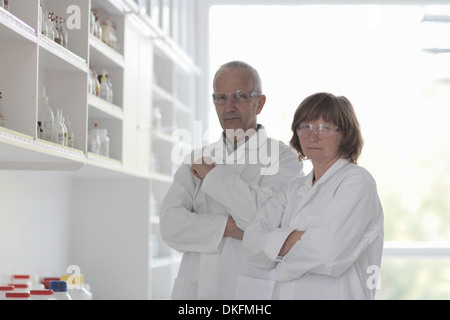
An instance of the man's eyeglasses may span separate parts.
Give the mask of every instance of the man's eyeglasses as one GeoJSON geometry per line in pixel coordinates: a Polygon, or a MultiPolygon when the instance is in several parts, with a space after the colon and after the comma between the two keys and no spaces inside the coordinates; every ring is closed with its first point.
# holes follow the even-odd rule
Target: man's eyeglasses
{"type": "Polygon", "coordinates": [[[230,95],[232,100],[236,103],[243,103],[248,101],[252,98],[258,97],[261,95],[259,92],[255,91],[248,92],[240,90],[236,90],[238,91],[227,93],[214,93],[212,94],[213,102],[218,105],[222,105],[227,103],[228,96],[230,95]]]}
{"type": "Polygon", "coordinates": [[[310,135],[313,130],[318,137],[326,138],[334,135],[338,133],[342,132],[342,128],[334,126],[329,124],[323,123],[319,123],[318,128],[313,128],[313,124],[302,123],[297,127],[296,131],[297,135],[302,138],[306,138],[310,136],[310,135]]]}

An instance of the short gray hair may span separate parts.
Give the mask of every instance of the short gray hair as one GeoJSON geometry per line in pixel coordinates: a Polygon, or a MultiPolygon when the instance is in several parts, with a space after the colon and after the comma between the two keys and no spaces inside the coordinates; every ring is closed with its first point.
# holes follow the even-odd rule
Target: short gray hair
{"type": "Polygon", "coordinates": [[[254,90],[260,93],[262,93],[262,82],[258,72],[256,69],[247,63],[242,61],[231,61],[227,63],[222,65],[216,72],[215,76],[214,77],[213,84],[215,83],[216,79],[220,72],[227,69],[240,69],[240,68],[248,70],[251,74],[254,81],[255,86],[254,90]]]}

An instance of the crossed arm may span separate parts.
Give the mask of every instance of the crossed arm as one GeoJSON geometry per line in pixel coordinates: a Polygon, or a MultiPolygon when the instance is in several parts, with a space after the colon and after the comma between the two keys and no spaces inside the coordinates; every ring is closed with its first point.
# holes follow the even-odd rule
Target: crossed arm
{"type": "MultiPolygon", "coordinates": [[[[203,180],[208,173],[216,166],[211,159],[207,158],[208,159],[203,159],[202,163],[195,163],[191,165],[190,170],[193,175],[202,180],[203,180]]],[[[237,226],[233,218],[229,215],[226,227],[224,233],[224,237],[232,237],[237,239],[242,240],[243,238],[244,231],[237,226]]]]}

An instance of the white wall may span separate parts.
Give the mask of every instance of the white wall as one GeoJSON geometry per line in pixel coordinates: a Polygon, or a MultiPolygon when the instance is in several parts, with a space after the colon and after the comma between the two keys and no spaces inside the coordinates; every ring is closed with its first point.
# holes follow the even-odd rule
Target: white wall
{"type": "Polygon", "coordinates": [[[66,271],[68,251],[67,253],[69,235],[68,228],[69,207],[71,192],[70,178],[67,173],[43,171],[0,171],[0,283],[9,283],[11,274],[37,274],[41,276],[58,276],[66,271]]]}
{"type": "Polygon", "coordinates": [[[95,299],[147,299],[149,292],[149,259],[150,255],[149,242],[149,182],[145,179],[122,177],[85,177],[73,179],[74,188],[72,212],[70,218],[70,224],[72,235],[69,246],[71,254],[69,263],[79,266],[86,282],[90,284],[95,299]]]}
{"type": "Polygon", "coordinates": [[[9,283],[12,274],[33,274],[39,277],[57,277],[65,273],[69,265],[77,265],[84,276],[86,282],[90,284],[96,299],[146,299],[148,295],[149,274],[148,261],[150,255],[148,234],[149,222],[149,205],[148,201],[149,183],[146,179],[132,178],[108,178],[95,176],[82,170],[73,172],[55,171],[0,171],[0,285],[9,283]]]}

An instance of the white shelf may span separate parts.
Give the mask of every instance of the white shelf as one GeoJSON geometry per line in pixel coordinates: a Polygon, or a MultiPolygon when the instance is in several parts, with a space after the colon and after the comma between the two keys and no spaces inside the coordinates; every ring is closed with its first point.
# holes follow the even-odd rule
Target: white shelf
{"type": "MultiPolygon", "coordinates": [[[[40,170],[63,171],[76,171],[88,165],[94,168],[110,171],[111,176],[119,174],[141,178],[150,179],[151,175],[131,170],[123,167],[120,161],[88,152],[87,153],[76,149],[67,147],[40,139],[35,140],[33,137],[22,134],[6,128],[0,127],[0,169],[5,170],[40,170]]],[[[106,176],[103,172],[101,176],[106,176]]]]}
{"type": "MultiPolygon", "coordinates": [[[[65,189],[76,192],[57,202],[64,207],[50,208],[56,212],[67,212],[69,216],[52,223],[56,229],[67,220],[83,229],[83,239],[52,239],[70,244],[64,255],[58,254],[51,259],[64,263],[66,258],[83,266],[84,272],[96,290],[98,298],[120,298],[122,285],[132,279],[140,291],[138,298],[167,298],[181,257],[160,241],[161,255],[158,259],[150,259],[151,236],[159,227],[159,217],[153,212],[155,205],[160,203],[173,181],[174,166],[170,151],[178,142],[170,133],[182,123],[184,128],[193,121],[196,104],[195,82],[200,71],[193,61],[164,30],[153,21],[132,0],[80,0],[77,4],[81,11],[81,30],[70,30],[68,49],[37,32],[39,1],[14,0],[15,9],[10,13],[0,8],[0,87],[6,102],[8,128],[0,128],[0,175],[11,172],[50,173],[56,180],[64,178],[65,189]],[[75,136],[75,147],[71,148],[39,139],[36,131],[40,100],[44,85],[53,111],[60,109],[70,119],[75,136]],[[109,17],[116,23],[121,47],[116,51],[89,32],[89,12],[91,8],[97,9],[102,18],[109,17]],[[110,76],[114,92],[113,104],[87,92],[90,68],[98,72],[107,71],[110,76]],[[88,152],[88,133],[93,120],[98,120],[99,126],[107,129],[110,140],[110,157],[105,157],[88,152]],[[152,113],[154,107],[160,107],[163,115],[163,130],[154,130],[152,113]],[[156,171],[150,159],[156,154],[162,168],[156,171]],[[112,277],[124,280],[110,285],[112,277]],[[102,259],[98,260],[98,252],[102,252],[102,259]],[[149,279],[149,283],[142,283],[141,279],[149,279]],[[154,274],[155,269],[163,273],[154,274]],[[159,284],[165,287],[160,291],[159,284]]],[[[41,0],[44,6],[62,15],[73,0],[41,0]]],[[[53,183],[45,178],[39,181],[39,200],[52,206],[54,202],[53,196],[44,192],[53,183]]],[[[22,176],[13,182],[19,187],[7,191],[14,195],[20,192],[21,185],[30,182],[22,176]]],[[[44,258],[24,266],[42,270],[48,267],[44,258]]],[[[0,273],[13,268],[13,264],[0,265],[0,273]]],[[[39,222],[46,211],[36,210],[36,218],[39,222]]],[[[25,254],[26,249],[16,244],[17,254],[25,254]]]]}
{"type": "Polygon", "coordinates": [[[174,100],[174,105],[178,111],[182,112],[186,114],[192,114],[193,111],[191,106],[187,105],[184,103],[178,100],[174,100]]]}
{"type": "Polygon", "coordinates": [[[165,128],[159,128],[161,129],[153,128],[152,131],[153,136],[158,139],[164,141],[171,143],[175,143],[176,141],[169,132],[169,131],[163,129],[165,128]]]}
{"type": "Polygon", "coordinates": [[[48,70],[59,71],[80,72],[87,73],[88,68],[86,63],[76,59],[73,59],[68,55],[58,51],[56,51],[45,42],[41,42],[39,55],[40,59],[40,66],[48,70]]]}
{"type": "Polygon", "coordinates": [[[97,8],[101,8],[111,15],[122,15],[129,10],[129,4],[124,1],[118,0],[92,0],[92,7],[97,8]]]}
{"type": "Polygon", "coordinates": [[[45,62],[44,62],[47,66],[51,66],[52,69],[62,71],[71,69],[65,66],[70,65],[78,69],[83,72],[87,72],[88,68],[86,60],[73,53],[69,50],[65,48],[49,38],[43,35],[39,35],[39,44],[41,48],[46,50],[42,51],[45,62]],[[60,59],[56,59],[57,56],[60,59]]]}
{"type": "Polygon", "coordinates": [[[100,98],[89,93],[88,98],[88,102],[89,106],[91,106],[93,110],[89,111],[89,115],[94,118],[109,118],[123,120],[123,112],[122,108],[106,101],[106,100],[100,98]]]}
{"type": "Polygon", "coordinates": [[[167,90],[161,87],[157,84],[156,84],[152,87],[155,97],[153,98],[157,101],[161,101],[172,102],[174,98],[173,97],[167,90]]]}
{"type": "Polygon", "coordinates": [[[3,8],[0,7],[0,40],[7,42],[14,42],[18,41],[21,42],[30,41],[35,42],[37,41],[35,29],[30,26],[3,8]]]}
{"type": "Polygon", "coordinates": [[[202,73],[198,67],[186,53],[181,50],[173,40],[169,37],[165,35],[161,35],[155,39],[155,44],[162,54],[168,57],[173,61],[180,67],[184,69],[188,72],[192,72],[198,75],[202,73]]]}
{"type": "Polygon", "coordinates": [[[125,63],[123,55],[116,51],[112,48],[93,35],[89,33],[89,42],[91,50],[90,51],[90,63],[93,65],[99,65],[105,67],[119,67],[123,68],[125,65],[125,63]]]}

